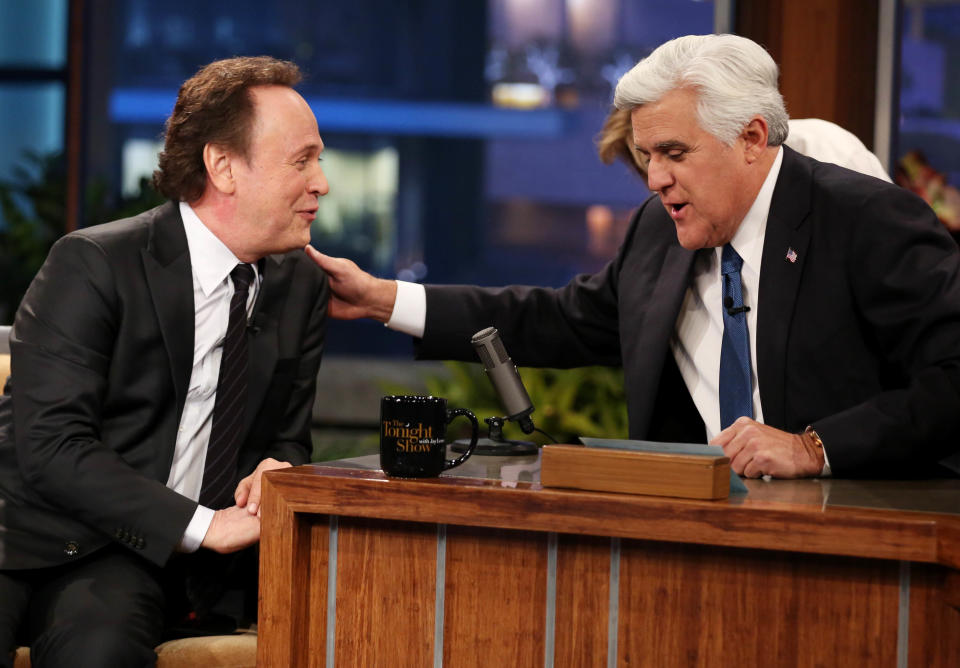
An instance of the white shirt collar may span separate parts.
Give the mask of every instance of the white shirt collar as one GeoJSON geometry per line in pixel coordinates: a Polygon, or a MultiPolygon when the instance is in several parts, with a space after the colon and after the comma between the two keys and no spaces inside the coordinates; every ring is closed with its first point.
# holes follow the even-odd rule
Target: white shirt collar
{"type": "MultiPolygon", "coordinates": [[[[742,221],[730,243],[743,260],[745,265],[759,275],[760,270],[765,232],[774,190],[782,163],[783,155],[783,147],[778,147],[777,155],[754,202],[742,221]]],[[[716,249],[718,259],[723,248],[716,249]]]]}
{"type": "MultiPolygon", "coordinates": [[[[181,217],[183,221],[194,274],[204,295],[208,296],[225,281],[236,265],[241,262],[219,238],[211,232],[187,203],[181,201],[179,204],[181,217]]],[[[257,272],[257,265],[253,264],[255,272],[257,272]]]]}

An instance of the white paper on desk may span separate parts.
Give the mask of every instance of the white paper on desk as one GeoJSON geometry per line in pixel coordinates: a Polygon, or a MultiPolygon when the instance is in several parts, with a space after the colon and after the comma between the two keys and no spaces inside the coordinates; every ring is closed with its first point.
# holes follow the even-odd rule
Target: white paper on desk
{"type": "MultiPolygon", "coordinates": [[[[724,456],[723,449],[719,446],[700,444],[655,442],[651,441],[580,437],[581,442],[588,447],[599,447],[650,452],[712,456],[724,456]]],[[[746,486],[737,474],[730,470],[730,493],[748,494],[746,486]]]]}

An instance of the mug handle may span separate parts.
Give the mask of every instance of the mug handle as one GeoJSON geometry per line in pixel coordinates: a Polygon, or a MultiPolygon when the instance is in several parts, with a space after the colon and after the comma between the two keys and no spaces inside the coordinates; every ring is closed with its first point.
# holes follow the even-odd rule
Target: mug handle
{"type": "Polygon", "coordinates": [[[458,457],[452,460],[445,460],[443,470],[447,470],[458,466],[471,456],[478,442],[479,430],[479,426],[478,421],[474,413],[465,408],[456,408],[458,409],[447,410],[447,422],[448,426],[457,416],[466,416],[472,423],[472,434],[470,443],[466,450],[458,457]]]}

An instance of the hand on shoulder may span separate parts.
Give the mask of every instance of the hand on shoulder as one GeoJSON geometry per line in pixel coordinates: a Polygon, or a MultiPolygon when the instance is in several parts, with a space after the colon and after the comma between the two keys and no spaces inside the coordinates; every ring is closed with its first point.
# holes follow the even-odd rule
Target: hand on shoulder
{"type": "Polygon", "coordinates": [[[385,323],[391,318],[396,297],[397,287],[395,281],[377,278],[359,268],[355,263],[348,259],[331,257],[322,253],[308,244],[304,250],[307,255],[322,269],[328,274],[331,291],[328,314],[333,318],[347,320],[370,318],[385,323]]]}

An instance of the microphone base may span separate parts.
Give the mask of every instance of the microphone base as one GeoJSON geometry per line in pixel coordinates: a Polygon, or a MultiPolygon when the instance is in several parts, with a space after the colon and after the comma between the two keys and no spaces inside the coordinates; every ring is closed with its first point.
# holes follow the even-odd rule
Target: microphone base
{"type": "MultiPolygon", "coordinates": [[[[536,455],[539,449],[536,443],[528,441],[522,441],[506,439],[498,440],[487,438],[479,438],[473,454],[488,456],[525,456],[536,455]]],[[[470,439],[458,439],[450,446],[453,451],[459,453],[465,452],[470,443],[470,439]]]]}

